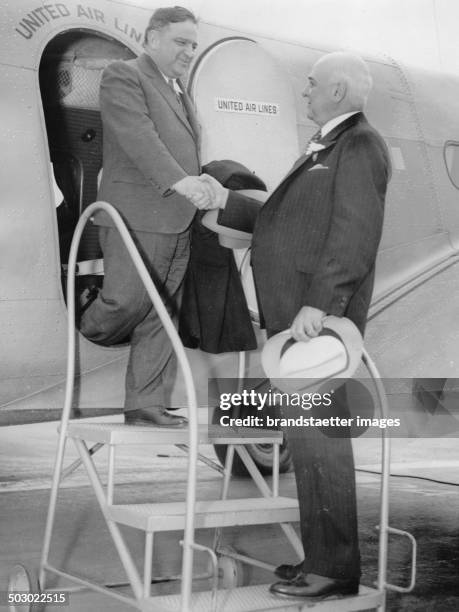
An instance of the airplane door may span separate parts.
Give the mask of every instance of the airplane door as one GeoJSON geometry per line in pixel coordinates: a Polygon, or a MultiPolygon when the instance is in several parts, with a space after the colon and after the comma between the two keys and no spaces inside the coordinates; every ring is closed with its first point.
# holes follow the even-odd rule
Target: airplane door
{"type": "MultiPolygon", "coordinates": [[[[202,160],[204,164],[213,160],[232,159],[245,165],[265,182],[270,193],[288,171],[299,155],[296,108],[293,88],[284,70],[257,42],[247,39],[235,38],[224,40],[210,48],[199,60],[192,74],[190,92],[196,105],[198,116],[202,129],[202,160]]],[[[241,268],[241,278],[250,312],[254,319],[259,319],[251,269],[245,257],[245,251],[237,250],[234,255],[241,268]]]]}
{"type": "Polygon", "coordinates": [[[220,159],[233,159],[245,165],[263,179],[270,192],[278,184],[298,156],[298,144],[296,107],[293,88],[284,70],[258,43],[248,39],[237,38],[224,40],[210,48],[200,59],[193,73],[191,83],[191,94],[195,102],[203,132],[202,149],[203,163],[220,159]]]}

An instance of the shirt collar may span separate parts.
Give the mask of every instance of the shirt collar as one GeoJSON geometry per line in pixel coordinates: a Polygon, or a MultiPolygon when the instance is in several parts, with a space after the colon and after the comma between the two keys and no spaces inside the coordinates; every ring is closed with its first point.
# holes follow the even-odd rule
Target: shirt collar
{"type": "Polygon", "coordinates": [[[167,76],[158,68],[159,71],[168,85],[170,81],[172,81],[173,87],[176,93],[181,95],[183,92],[176,78],[171,78],[167,76]]]}
{"type": "Polygon", "coordinates": [[[348,112],[333,118],[324,124],[320,130],[321,134],[321,138],[323,138],[337,126],[353,115],[361,111],[354,111],[352,112],[348,112]]]}

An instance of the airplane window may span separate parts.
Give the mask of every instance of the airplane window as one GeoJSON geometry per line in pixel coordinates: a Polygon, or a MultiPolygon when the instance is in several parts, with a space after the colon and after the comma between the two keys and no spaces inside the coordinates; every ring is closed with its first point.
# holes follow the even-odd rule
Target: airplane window
{"type": "Polygon", "coordinates": [[[448,174],[451,181],[455,187],[459,189],[459,142],[446,142],[444,150],[444,156],[448,174]]]}

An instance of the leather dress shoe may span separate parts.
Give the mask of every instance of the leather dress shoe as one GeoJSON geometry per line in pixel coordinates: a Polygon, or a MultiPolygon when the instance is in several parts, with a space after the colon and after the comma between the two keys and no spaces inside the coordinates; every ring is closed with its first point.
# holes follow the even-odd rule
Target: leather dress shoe
{"type": "Polygon", "coordinates": [[[165,428],[184,428],[187,424],[187,420],[185,417],[172,415],[165,409],[137,409],[125,412],[125,423],[131,425],[149,426],[165,428]]]}
{"type": "Polygon", "coordinates": [[[313,574],[301,574],[297,579],[289,582],[279,582],[271,585],[270,592],[278,596],[298,598],[322,598],[334,595],[348,595],[357,594],[359,590],[359,581],[355,579],[334,579],[313,574]]]}
{"type": "Polygon", "coordinates": [[[303,562],[296,565],[288,564],[283,564],[279,566],[274,570],[274,574],[283,580],[290,581],[295,580],[298,576],[302,574],[303,568],[303,562]]]}

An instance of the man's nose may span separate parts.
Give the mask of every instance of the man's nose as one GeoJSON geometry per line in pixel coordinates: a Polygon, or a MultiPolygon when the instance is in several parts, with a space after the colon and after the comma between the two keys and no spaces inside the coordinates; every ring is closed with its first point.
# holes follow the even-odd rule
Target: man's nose
{"type": "Polygon", "coordinates": [[[302,93],[302,97],[304,98],[308,98],[310,93],[310,89],[308,85],[304,88],[304,89],[302,93]]]}
{"type": "Polygon", "coordinates": [[[187,45],[184,50],[185,52],[185,53],[189,59],[193,59],[194,56],[196,52],[196,48],[194,47],[190,44],[191,45],[187,45]]]}

